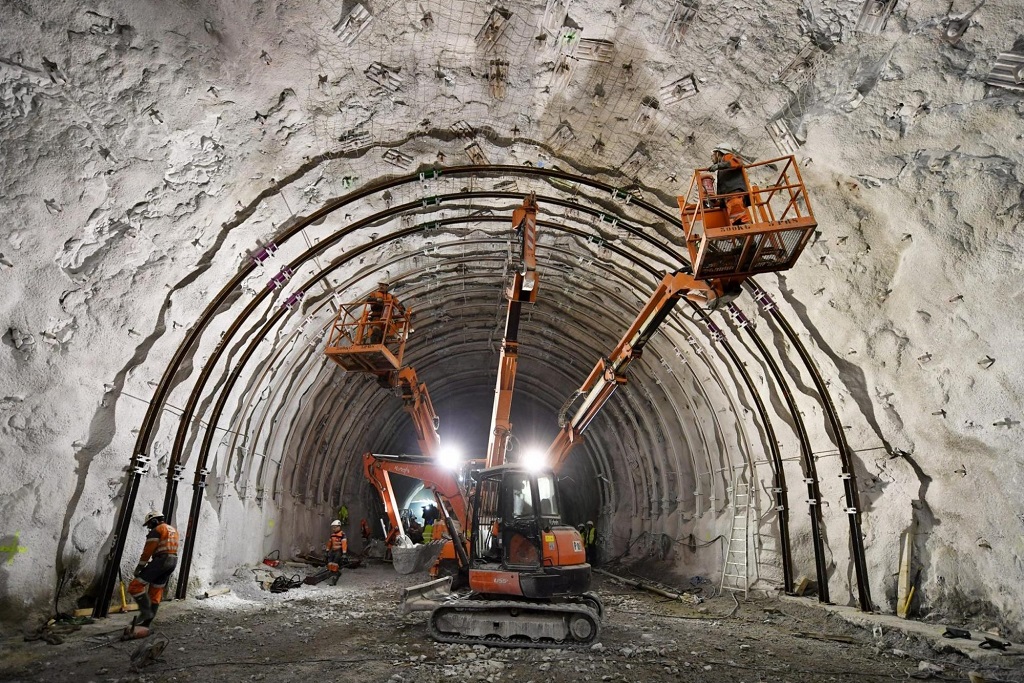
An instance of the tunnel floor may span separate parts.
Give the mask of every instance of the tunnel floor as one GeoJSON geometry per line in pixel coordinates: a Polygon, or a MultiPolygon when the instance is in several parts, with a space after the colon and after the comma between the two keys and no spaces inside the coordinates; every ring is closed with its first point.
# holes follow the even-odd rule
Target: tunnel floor
{"type": "MultiPolygon", "coordinates": [[[[9,635],[0,648],[0,681],[44,681],[63,680],[154,683],[176,681],[324,681],[414,683],[470,681],[700,681],[705,682],[902,680],[919,673],[922,660],[945,669],[920,677],[941,680],[966,680],[966,671],[985,668],[953,653],[939,654],[926,642],[891,629],[880,632],[856,626],[817,607],[765,598],[734,601],[729,595],[711,598],[698,605],[671,601],[595,575],[595,585],[607,608],[599,644],[587,649],[536,650],[475,647],[435,643],[426,636],[426,612],[401,617],[396,608],[400,588],[420,582],[419,576],[397,576],[390,567],[377,564],[345,572],[339,585],[304,586],[279,595],[265,592],[246,577],[231,580],[231,593],[206,599],[165,603],[154,625],[154,635],[145,640],[125,643],[115,639],[131,615],[113,615],[67,635],[58,646],[9,635]],[[163,635],[168,642],[159,660],[133,672],[132,653],[163,635]]],[[[1022,672],[1003,669],[985,680],[1023,680],[1022,672]]]]}

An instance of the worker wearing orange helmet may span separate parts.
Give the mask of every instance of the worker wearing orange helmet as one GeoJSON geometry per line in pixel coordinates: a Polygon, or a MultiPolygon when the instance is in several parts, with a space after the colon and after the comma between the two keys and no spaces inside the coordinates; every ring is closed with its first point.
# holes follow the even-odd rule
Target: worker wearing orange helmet
{"type": "Polygon", "coordinates": [[[743,169],[744,161],[740,154],[727,144],[721,143],[713,149],[713,164],[706,169],[710,172],[717,172],[717,195],[724,198],[729,218],[731,224],[736,225],[746,224],[750,222],[749,214],[746,208],[749,204],[749,190],[743,169]]]}
{"type": "Polygon", "coordinates": [[[327,568],[332,573],[331,581],[331,585],[336,585],[340,576],[341,570],[341,566],[347,559],[347,539],[342,527],[341,521],[336,519],[331,524],[331,534],[326,544],[327,558],[327,568]]]}
{"type": "Polygon", "coordinates": [[[134,579],[130,582],[128,590],[139,606],[139,614],[131,628],[125,632],[126,637],[139,638],[149,635],[150,631],[149,626],[153,620],[161,602],[164,589],[170,576],[176,568],[179,537],[177,530],[165,522],[163,512],[151,511],[144,517],[144,524],[149,530],[142,554],[134,572],[134,579]]]}

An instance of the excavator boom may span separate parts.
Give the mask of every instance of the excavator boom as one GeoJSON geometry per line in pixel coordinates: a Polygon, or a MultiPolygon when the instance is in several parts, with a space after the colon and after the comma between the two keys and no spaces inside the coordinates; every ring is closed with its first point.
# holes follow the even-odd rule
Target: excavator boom
{"type": "Polygon", "coordinates": [[[583,433],[619,385],[626,383],[625,371],[632,361],[641,356],[646,345],[682,297],[704,305],[733,295],[735,291],[731,286],[727,291],[721,283],[700,281],[683,272],[676,272],[665,276],[618,343],[607,357],[599,360],[583,383],[566,405],[560,418],[560,431],[546,453],[546,463],[557,471],[575,446],[582,441],[583,433]],[[581,395],[583,399],[570,418],[564,414],[581,395]]]}
{"type": "Polygon", "coordinates": [[[691,272],[679,271],[666,275],[609,356],[599,360],[581,386],[566,403],[559,417],[561,430],[546,453],[547,463],[557,471],[573,448],[581,442],[584,431],[619,385],[626,383],[625,370],[632,361],[641,355],[645,346],[680,299],[685,298],[704,307],[713,308],[736,297],[743,281],[754,274],[792,269],[817,226],[797,163],[793,155],[742,166],[744,191],[737,194],[715,194],[714,179],[704,168],[695,170],[687,194],[678,198],[684,235],[692,263],[691,272]],[[741,205],[743,220],[731,221],[730,199],[741,205]],[[565,417],[581,395],[584,400],[570,417],[565,417]],[[695,194],[697,202],[687,200],[695,194]]]}
{"type": "Polygon", "coordinates": [[[503,464],[512,427],[510,416],[518,359],[518,333],[522,303],[535,303],[539,284],[536,269],[536,219],[538,208],[535,196],[532,192],[513,213],[512,229],[521,235],[522,250],[520,256],[521,261],[506,292],[508,303],[505,327],[498,367],[486,462],[487,468],[503,464]]]}
{"type": "Polygon", "coordinates": [[[397,387],[401,393],[404,407],[414,423],[418,444],[422,454],[431,458],[436,458],[440,444],[440,438],[437,431],[439,419],[434,410],[426,384],[419,381],[415,369],[411,367],[404,367],[399,370],[390,374],[389,379],[391,385],[397,387]]]}

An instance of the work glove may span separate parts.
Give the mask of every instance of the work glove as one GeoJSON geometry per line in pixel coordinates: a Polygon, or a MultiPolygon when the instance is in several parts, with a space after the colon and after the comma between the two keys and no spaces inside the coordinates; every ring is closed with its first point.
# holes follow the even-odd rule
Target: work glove
{"type": "Polygon", "coordinates": [[[136,566],[133,572],[133,576],[137,578],[142,572],[148,564],[147,562],[139,562],[136,566]]]}

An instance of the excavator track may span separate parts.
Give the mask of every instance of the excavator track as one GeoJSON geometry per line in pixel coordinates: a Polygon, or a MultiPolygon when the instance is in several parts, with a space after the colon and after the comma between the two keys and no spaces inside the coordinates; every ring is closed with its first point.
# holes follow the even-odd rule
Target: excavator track
{"type": "Polygon", "coordinates": [[[430,614],[429,629],[431,637],[440,642],[519,648],[557,648],[576,645],[585,646],[596,642],[600,632],[600,616],[585,604],[563,604],[557,605],[517,601],[461,600],[437,606],[430,614]]]}

